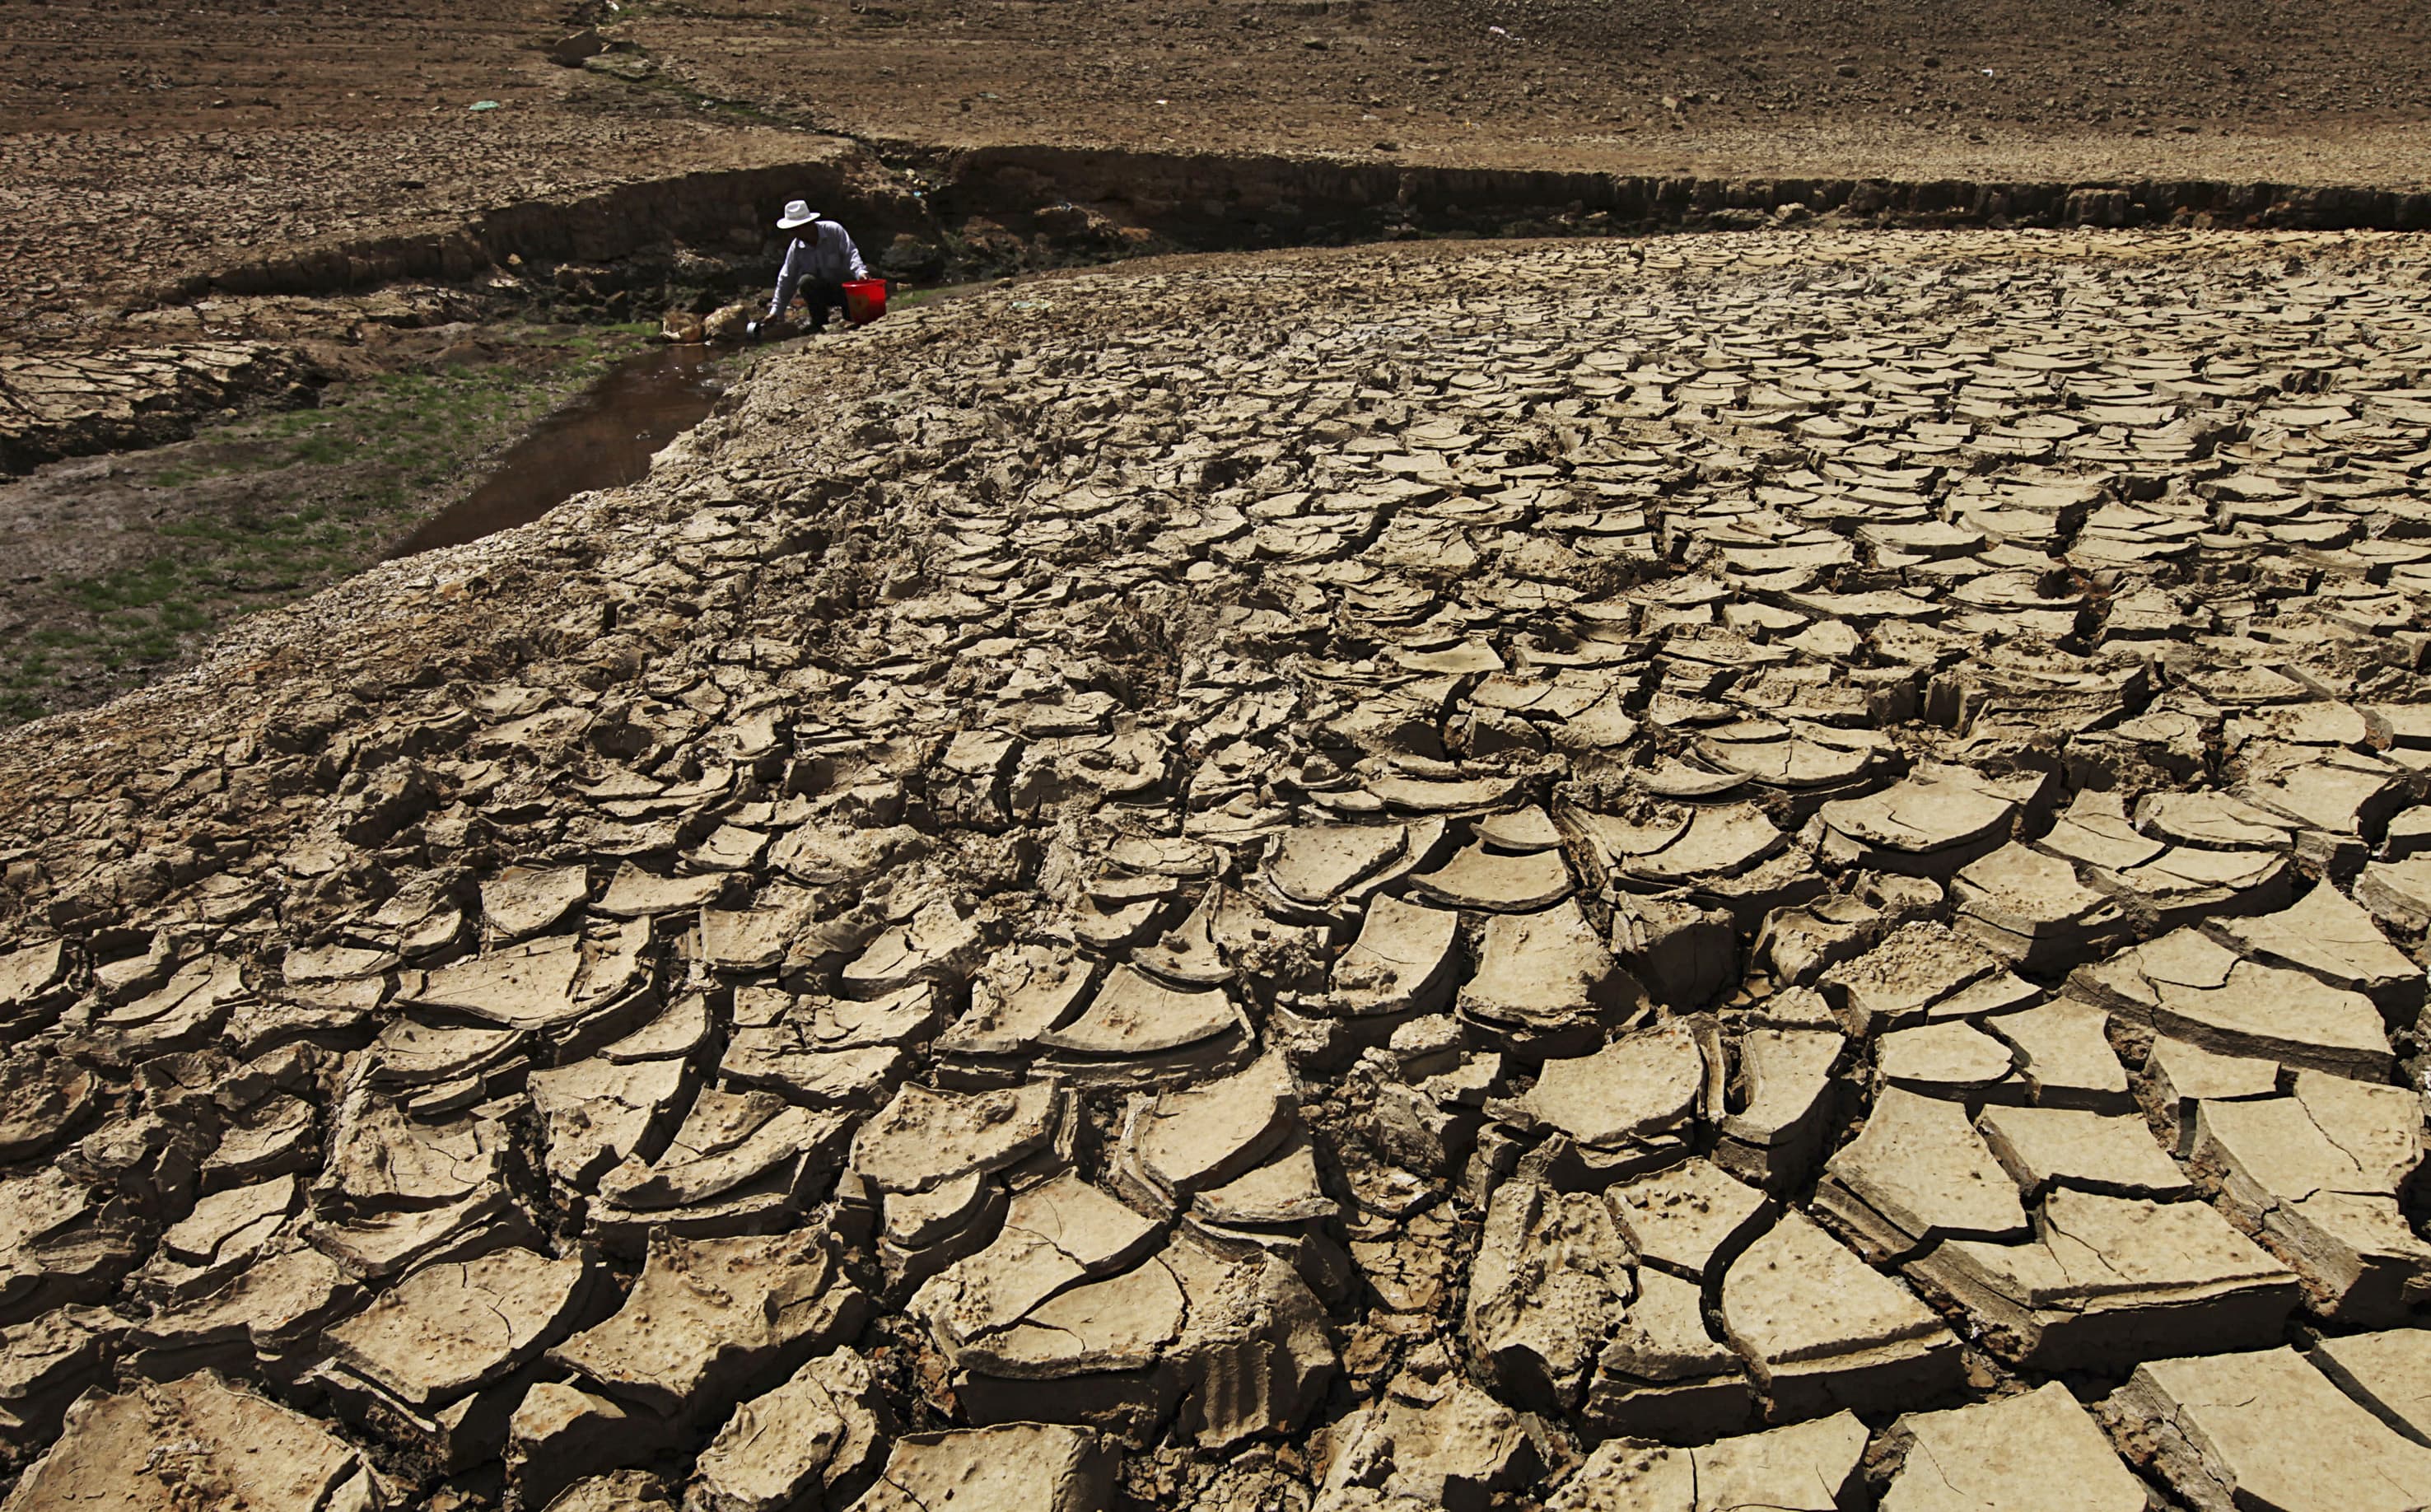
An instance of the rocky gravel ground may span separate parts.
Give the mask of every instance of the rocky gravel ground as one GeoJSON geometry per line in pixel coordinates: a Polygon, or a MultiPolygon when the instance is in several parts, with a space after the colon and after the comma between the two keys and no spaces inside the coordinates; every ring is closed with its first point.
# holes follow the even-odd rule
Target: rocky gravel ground
{"type": "Polygon", "coordinates": [[[1443,245],[1155,263],[972,294],[771,361],[635,486],[254,619],[187,677],[2,742],[0,1440],[21,1468],[4,1507],[965,1508],[2408,1508],[2431,1500],[2422,1010],[2431,901],[2431,339],[2421,244],[2379,235],[1792,232],[1629,243],[1443,245]]]}

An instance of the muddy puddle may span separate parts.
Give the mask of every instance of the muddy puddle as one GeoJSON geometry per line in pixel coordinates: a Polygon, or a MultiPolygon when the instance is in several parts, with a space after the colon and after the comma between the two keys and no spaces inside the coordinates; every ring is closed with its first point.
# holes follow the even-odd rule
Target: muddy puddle
{"type": "Polygon", "coordinates": [[[534,520],[577,493],[629,483],[645,475],[651,456],[706,415],[726,384],[710,347],[668,344],[629,359],[613,367],[581,396],[548,417],[506,454],[490,476],[470,495],[430,519],[391,552],[394,558],[473,541],[534,520]]]}

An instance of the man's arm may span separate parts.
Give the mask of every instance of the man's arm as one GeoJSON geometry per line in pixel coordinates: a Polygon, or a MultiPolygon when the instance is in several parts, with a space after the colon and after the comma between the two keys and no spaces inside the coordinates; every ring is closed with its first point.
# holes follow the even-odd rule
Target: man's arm
{"type": "Polygon", "coordinates": [[[846,277],[854,279],[865,279],[869,276],[863,259],[849,232],[839,226],[836,232],[842,243],[843,262],[847,271],[846,277]]]}
{"type": "Polygon", "coordinates": [[[771,322],[780,319],[790,303],[803,276],[800,265],[805,250],[803,244],[797,240],[791,244],[780,268],[773,298],[765,318],[771,322]]]}

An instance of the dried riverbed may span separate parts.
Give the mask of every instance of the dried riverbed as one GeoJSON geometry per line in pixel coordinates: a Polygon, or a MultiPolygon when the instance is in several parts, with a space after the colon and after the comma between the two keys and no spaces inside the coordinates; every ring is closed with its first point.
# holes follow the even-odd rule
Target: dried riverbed
{"type": "Polygon", "coordinates": [[[778,355],[632,487],[583,496],[531,527],[386,565],[237,630],[189,675],[0,743],[0,1037],[7,1037],[0,1443],[24,1463],[8,1512],[139,1512],[187,1486],[310,1487],[329,1508],[910,1508],[1641,1509],[2414,1507],[2431,1500],[2422,1012],[2431,941],[2431,253],[2393,236],[1831,231],[1616,243],[1414,247],[1191,260],[1040,281],[778,355]]]}

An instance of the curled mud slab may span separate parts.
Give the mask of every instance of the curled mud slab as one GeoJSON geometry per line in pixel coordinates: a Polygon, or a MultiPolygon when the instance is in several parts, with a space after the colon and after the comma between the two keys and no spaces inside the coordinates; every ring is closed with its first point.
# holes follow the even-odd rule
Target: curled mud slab
{"type": "Polygon", "coordinates": [[[2407,1507],[2431,1498],[2423,1397],[2431,1249],[2415,1226],[2431,768],[2428,260],[2395,236],[1781,232],[1180,260],[988,291],[769,359],[638,482],[259,617],[180,680],[8,737],[0,993],[0,1440],[22,1469],[8,1508],[163,1504],[206,1482],[266,1506],[1183,1506],[2407,1507]]]}

